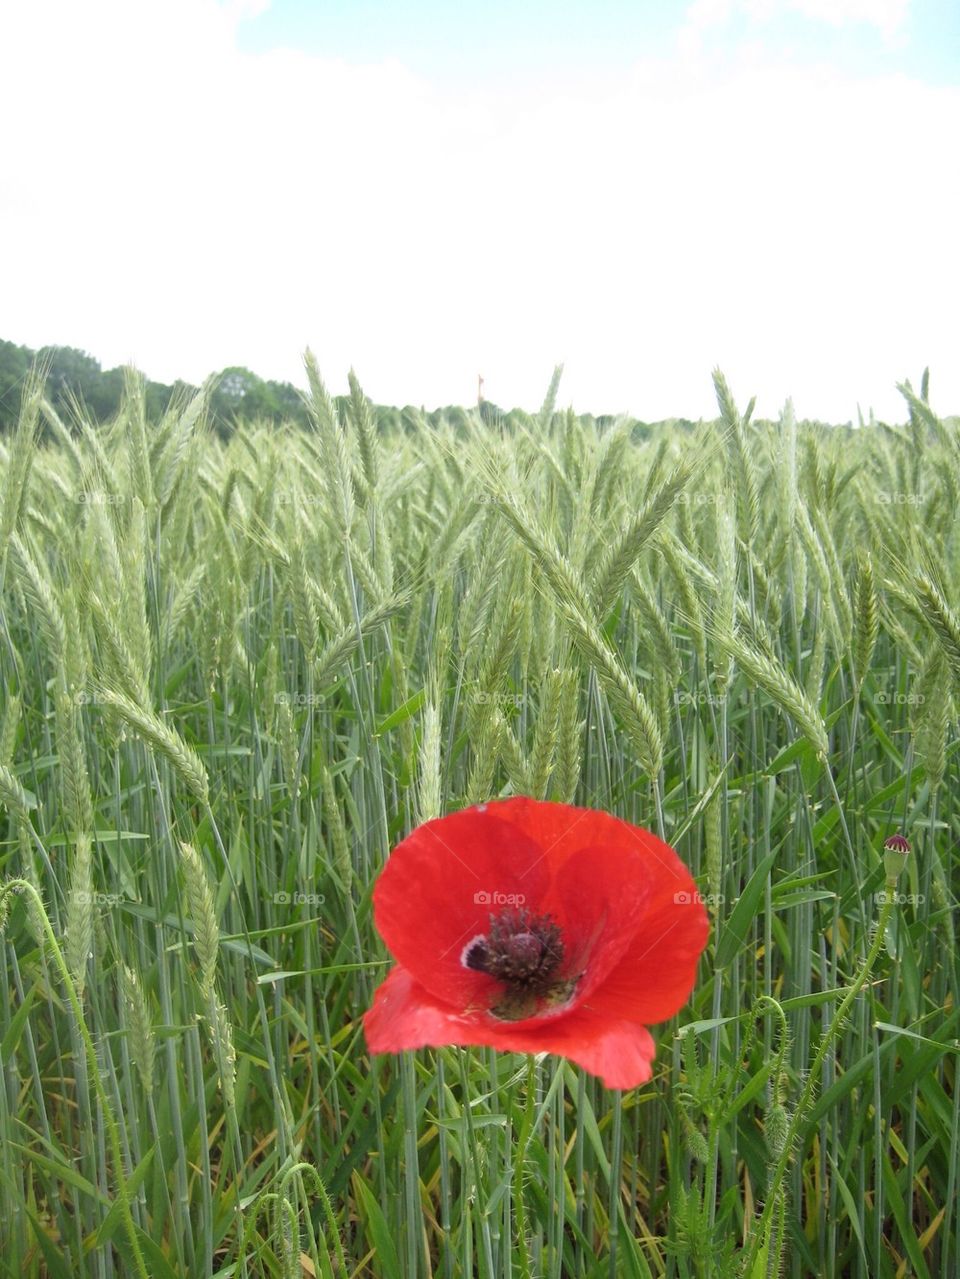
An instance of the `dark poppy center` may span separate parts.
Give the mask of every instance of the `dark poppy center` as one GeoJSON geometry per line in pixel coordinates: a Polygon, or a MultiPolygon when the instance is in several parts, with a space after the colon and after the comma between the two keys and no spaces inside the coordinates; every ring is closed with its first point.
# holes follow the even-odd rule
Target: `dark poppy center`
{"type": "Polygon", "coordinates": [[[507,938],[503,945],[501,963],[504,975],[507,979],[525,982],[535,979],[540,970],[545,951],[544,942],[532,932],[523,932],[507,938]]]}
{"type": "Polygon", "coordinates": [[[501,1019],[513,1020],[533,1015],[543,1007],[562,1002],[570,992],[571,984],[558,979],[558,972],[564,960],[564,948],[560,930],[549,915],[533,916],[525,909],[510,909],[491,917],[488,933],[473,940],[464,951],[463,964],[470,969],[486,973],[505,985],[504,997],[490,1011],[501,1019]]]}

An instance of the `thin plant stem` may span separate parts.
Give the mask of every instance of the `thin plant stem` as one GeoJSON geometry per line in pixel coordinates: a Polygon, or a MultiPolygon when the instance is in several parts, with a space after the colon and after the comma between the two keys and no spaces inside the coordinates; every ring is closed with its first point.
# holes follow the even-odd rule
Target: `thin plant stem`
{"type": "Polygon", "coordinates": [[[867,981],[883,946],[885,929],[895,907],[896,882],[888,879],[886,893],[877,924],[875,936],[862,966],[838,1008],[829,1026],[822,1036],[804,1087],[790,1121],[784,1146],[769,1182],[764,1209],[751,1235],[742,1270],[742,1274],[752,1274],[754,1264],[768,1229],[786,1171],[790,1164],[796,1142],[812,1102],[820,1070],[827,1053],[836,1039],[859,992],[867,981]]]}
{"type": "Polygon", "coordinates": [[[88,1071],[101,1105],[107,1129],[121,1218],[128,1241],[136,1272],[143,1279],[148,1279],[148,1273],[134,1223],[118,1128],[111,1101],[105,1087],[95,1047],[84,1017],[81,1003],[60,947],[54,934],[40,895],[30,882],[21,878],[12,878],[0,885],[0,921],[5,917],[9,896],[14,892],[24,894],[32,899],[35,918],[40,921],[48,945],[60,974],[84,1047],[88,1071]]]}

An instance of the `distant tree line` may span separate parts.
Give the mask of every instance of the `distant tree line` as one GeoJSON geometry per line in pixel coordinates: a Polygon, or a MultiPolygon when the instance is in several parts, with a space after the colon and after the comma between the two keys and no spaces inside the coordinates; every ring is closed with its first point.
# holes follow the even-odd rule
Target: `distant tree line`
{"type": "MultiPolygon", "coordinates": [[[[44,347],[37,351],[0,339],[0,435],[9,430],[18,419],[23,381],[37,360],[47,364],[46,399],[61,418],[68,422],[77,408],[87,418],[102,423],[119,413],[124,392],[125,374],[122,368],[103,370],[95,357],[71,347],[44,347]]],[[[209,414],[214,428],[226,438],[241,419],[309,425],[309,413],[300,392],[292,384],[263,379],[244,367],[234,366],[219,372],[209,398],[209,414]]],[[[414,430],[424,419],[433,425],[443,420],[458,428],[467,428],[467,411],[461,407],[453,406],[428,412],[410,405],[403,407],[373,406],[380,430],[406,432],[414,430]]],[[[198,389],[181,380],[169,385],[145,379],[146,413],[150,420],[160,419],[174,396],[187,397],[198,389]]],[[[520,410],[505,411],[486,399],[479,404],[480,417],[489,425],[500,424],[507,429],[532,423],[531,417],[520,410]]],[[[582,415],[582,421],[592,421],[602,429],[614,423],[614,417],[582,415]]],[[[638,422],[633,426],[636,437],[648,434],[650,427],[638,422]]],[[[334,397],[339,410],[346,411],[347,398],[334,397]]],[[[674,423],[681,428],[693,425],[682,418],[674,423]]]]}
{"type": "MultiPolygon", "coordinates": [[[[68,416],[75,405],[95,421],[102,422],[114,417],[120,409],[124,387],[124,369],[103,370],[96,358],[71,347],[45,347],[37,351],[0,339],[0,433],[15,423],[20,406],[20,389],[29,370],[38,359],[48,364],[45,396],[60,416],[68,416]]],[[[209,400],[210,417],[218,430],[229,434],[237,417],[307,423],[307,412],[300,394],[292,384],[263,379],[244,367],[231,367],[220,372],[209,400]]],[[[145,380],[146,412],[154,420],[161,416],[174,396],[192,393],[196,388],[180,380],[171,385],[145,380]]]]}

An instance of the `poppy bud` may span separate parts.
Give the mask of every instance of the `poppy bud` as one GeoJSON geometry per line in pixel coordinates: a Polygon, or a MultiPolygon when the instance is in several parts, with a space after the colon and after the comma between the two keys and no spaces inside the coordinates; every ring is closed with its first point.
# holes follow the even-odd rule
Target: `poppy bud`
{"type": "Polygon", "coordinates": [[[884,843],[884,864],[888,883],[895,883],[905,866],[911,849],[908,840],[901,834],[896,834],[887,838],[884,843]]]}

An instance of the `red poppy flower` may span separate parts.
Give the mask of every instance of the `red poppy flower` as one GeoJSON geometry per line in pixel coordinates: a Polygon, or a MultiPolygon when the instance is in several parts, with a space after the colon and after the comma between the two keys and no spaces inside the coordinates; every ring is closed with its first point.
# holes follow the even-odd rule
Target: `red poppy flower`
{"type": "Polygon", "coordinates": [[[397,963],[379,988],[363,1021],[371,1053],[390,1053],[427,1046],[482,1044],[519,1053],[552,1052],[572,1059],[612,1088],[629,1088],[649,1080],[656,1047],[646,1026],[670,1018],[687,1000],[710,926],[693,880],[674,850],[648,831],[600,811],[520,797],[478,805],[419,826],[394,849],[373,890],[375,924],[397,963]]]}

